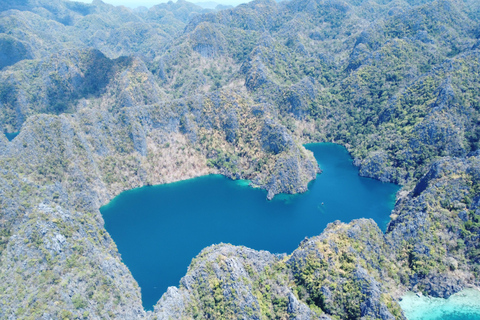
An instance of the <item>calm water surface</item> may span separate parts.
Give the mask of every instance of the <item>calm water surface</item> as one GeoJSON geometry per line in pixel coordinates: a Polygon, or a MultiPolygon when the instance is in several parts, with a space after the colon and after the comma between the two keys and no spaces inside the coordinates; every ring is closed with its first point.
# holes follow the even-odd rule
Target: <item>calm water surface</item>
{"type": "Polygon", "coordinates": [[[337,220],[348,222],[357,218],[372,218],[384,230],[393,207],[398,186],[360,177],[346,149],[334,144],[325,143],[305,145],[313,152],[323,172],[309,186],[309,191],[299,195],[278,195],[271,201],[266,201],[266,191],[252,188],[244,181],[233,181],[216,174],[165,185],[145,187],[124,192],[107,205],[101,208],[106,228],[116,243],[123,259],[141,288],[144,307],[150,311],[169,286],[177,286],[192,259],[205,247],[222,242],[278,253],[291,253],[305,237],[319,235],[329,222],[337,220]]]}
{"type": "Polygon", "coordinates": [[[21,132],[16,132],[12,133],[5,132],[5,135],[9,141],[11,141],[21,132]]]}
{"type": "Polygon", "coordinates": [[[418,296],[411,292],[407,293],[400,302],[400,304],[408,320],[476,320],[480,319],[480,291],[472,289],[466,289],[451,296],[447,299],[434,298],[422,296],[418,296]]]}

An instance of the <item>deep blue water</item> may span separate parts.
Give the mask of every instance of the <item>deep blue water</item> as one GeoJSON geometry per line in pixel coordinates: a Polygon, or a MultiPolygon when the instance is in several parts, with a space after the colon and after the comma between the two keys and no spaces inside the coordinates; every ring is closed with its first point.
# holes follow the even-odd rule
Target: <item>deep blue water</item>
{"type": "Polygon", "coordinates": [[[11,141],[21,132],[17,132],[11,133],[5,132],[5,134],[8,140],[11,141]]]}
{"type": "Polygon", "coordinates": [[[192,259],[205,247],[222,242],[278,253],[291,253],[305,237],[319,235],[329,222],[337,220],[348,222],[357,218],[373,218],[384,231],[393,207],[398,186],[360,177],[346,149],[339,145],[324,143],[305,145],[313,152],[323,172],[309,186],[309,192],[297,195],[278,195],[271,201],[266,201],[266,191],[249,187],[245,181],[233,181],[219,175],[212,175],[164,185],[144,187],[124,192],[101,209],[105,222],[105,227],[116,243],[123,259],[141,288],[144,308],[150,311],[169,286],[177,286],[192,259]]]}

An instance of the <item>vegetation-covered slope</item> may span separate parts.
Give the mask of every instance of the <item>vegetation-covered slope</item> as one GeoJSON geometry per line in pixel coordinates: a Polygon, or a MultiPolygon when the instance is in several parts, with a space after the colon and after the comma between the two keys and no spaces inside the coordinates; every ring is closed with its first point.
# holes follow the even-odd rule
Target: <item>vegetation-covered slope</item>
{"type": "Polygon", "coordinates": [[[397,1],[293,0],[289,2],[258,0],[228,10],[210,11],[181,0],[138,11],[108,5],[98,0],[88,4],[66,1],[19,0],[0,2],[0,131],[21,133],[10,142],[0,134],[0,318],[12,319],[25,318],[142,318],[355,319],[360,318],[403,319],[396,300],[406,288],[445,298],[467,286],[479,286],[480,276],[478,159],[480,91],[480,4],[475,0],[397,1]],[[320,236],[305,240],[293,254],[280,256],[227,245],[208,247],[193,262],[178,288],[170,288],[151,313],[142,310],[139,287],[122,261],[104,227],[99,207],[124,190],[148,184],[166,183],[217,171],[234,179],[246,178],[267,191],[270,199],[276,194],[303,192],[317,173],[317,164],[301,143],[331,141],[347,146],[364,176],[403,184],[387,231],[384,235],[372,221],[360,220],[348,224],[332,223],[320,236]]]}

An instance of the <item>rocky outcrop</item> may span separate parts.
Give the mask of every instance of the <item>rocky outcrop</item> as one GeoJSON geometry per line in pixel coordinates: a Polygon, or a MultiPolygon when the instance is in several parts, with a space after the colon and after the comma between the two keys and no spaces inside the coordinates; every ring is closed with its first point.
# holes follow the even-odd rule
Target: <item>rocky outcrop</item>
{"type": "Polygon", "coordinates": [[[213,26],[207,23],[203,23],[196,26],[196,27],[189,35],[193,50],[197,52],[202,56],[208,58],[214,58],[220,55],[224,54],[225,49],[226,45],[226,41],[223,35],[213,26]]]}
{"type": "Polygon", "coordinates": [[[358,220],[346,225],[338,223],[329,224],[321,236],[303,241],[298,249],[294,251],[288,263],[294,273],[296,282],[300,289],[299,294],[307,301],[314,304],[330,315],[342,318],[370,318],[389,319],[402,318],[399,306],[395,303],[387,305],[387,301],[395,301],[392,297],[388,295],[389,288],[384,273],[383,263],[393,266],[395,261],[381,261],[380,257],[387,257],[387,248],[383,240],[384,236],[372,220],[358,220]],[[367,266],[368,270],[361,266],[367,266]]]}
{"type": "Polygon", "coordinates": [[[266,187],[268,192],[267,199],[272,199],[276,194],[283,193],[293,194],[307,191],[308,182],[315,179],[319,169],[314,157],[312,153],[297,146],[295,146],[277,158],[273,172],[273,173],[266,187]]]}
{"type": "Polygon", "coordinates": [[[109,59],[99,51],[87,49],[67,51],[55,54],[43,60],[35,60],[28,63],[29,67],[20,64],[10,69],[8,73],[2,75],[4,80],[1,90],[5,92],[2,102],[4,107],[0,112],[0,127],[6,128],[10,130],[19,130],[26,118],[34,114],[43,113],[58,114],[74,112],[87,106],[94,106],[98,108],[120,108],[159,103],[164,96],[163,92],[156,83],[153,76],[140,59],[123,57],[115,60],[109,59]]]}
{"type": "Polygon", "coordinates": [[[31,59],[32,57],[28,49],[25,44],[20,41],[19,40],[7,35],[0,35],[0,69],[3,69],[5,67],[10,66],[22,60],[27,59],[31,59]]]}
{"type": "Polygon", "coordinates": [[[283,92],[282,91],[283,100],[280,104],[285,111],[291,114],[298,119],[304,119],[310,112],[310,105],[314,103],[317,96],[316,89],[311,79],[305,78],[300,81],[283,92]]]}
{"type": "Polygon", "coordinates": [[[287,129],[283,126],[275,122],[268,118],[265,122],[261,131],[262,148],[266,151],[274,154],[278,154],[294,146],[293,138],[288,134],[287,129]]]}
{"type": "Polygon", "coordinates": [[[207,318],[214,317],[261,319],[266,316],[277,317],[285,316],[291,319],[331,319],[327,316],[315,313],[303,301],[299,300],[294,292],[282,278],[288,277],[289,271],[284,269],[284,255],[274,255],[264,251],[257,251],[241,247],[221,244],[204,249],[192,262],[186,275],[182,280],[179,288],[170,287],[155,307],[153,314],[163,319],[171,317],[196,317],[207,318]],[[190,304],[184,304],[186,300],[190,304]]]}
{"type": "Polygon", "coordinates": [[[225,310],[224,316],[228,318],[239,318],[260,319],[265,316],[285,316],[291,319],[329,319],[337,317],[352,318],[403,319],[399,306],[388,293],[388,286],[382,278],[380,265],[375,266],[370,263],[384,256],[386,247],[382,242],[383,235],[373,221],[359,220],[347,225],[339,223],[331,224],[321,236],[304,240],[291,256],[275,255],[266,252],[228,245],[217,245],[204,249],[193,261],[179,288],[171,287],[158,303],[153,314],[161,318],[176,317],[196,317],[207,318],[220,316],[219,310],[225,310]],[[368,270],[361,266],[368,262],[368,270]],[[293,283],[287,279],[294,279],[293,283]]]}
{"type": "Polygon", "coordinates": [[[388,182],[395,181],[394,179],[395,169],[390,166],[388,156],[385,152],[379,151],[370,153],[366,158],[361,161],[357,158],[354,162],[355,165],[360,167],[359,173],[361,176],[374,178],[379,180],[383,182],[388,182]]]}
{"type": "Polygon", "coordinates": [[[478,284],[474,274],[478,268],[478,261],[476,257],[479,246],[479,241],[477,231],[479,227],[478,204],[477,200],[479,196],[475,174],[480,160],[476,155],[468,158],[445,158],[433,164],[428,172],[418,183],[410,195],[402,199],[397,203],[393,215],[394,219],[389,224],[386,238],[391,247],[395,250],[398,260],[404,264],[406,274],[402,276],[402,282],[410,288],[421,291],[432,296],[446,298],[470,285],[478,284]]]}
{"type": "Polygon", "coordinates": [[[21,133],[10,142],[0,134],[0,318],[196,318],[301,319],[358,318],[403,319],[396,300],[406,288],[445,298],[467,286],[479,285],[479,125],[478,87],[479,83],[478,4],[470,0],[460,5],[450,0],[393,2],[377,5],[362,1],[316,1],[294,0],[288,3],[260,0],[217,12],[203,13],[198,6],[182,1],[136,10],[108,5],[99,0],[87,5],[61,0],[0,2],[0,130],[21,133]],[[208,247],[193,262],[178,288],[170,288],[151,313],[141,309],[140,291],[105,230],[98,208],[121,191],[149,184],[165,183],[211,173],[252,180],[252,184],[267,190],[269,199],[278,193],[303,192],[319,170],[312,154],[301,146],[304,141],[333,141],[348,146],[362,175],[405,184],[385,236],[372,221],[360,220],[348,224],[332,223],[322,235],[306,240],[288,257],[226,245],[208,247]]]}
{"type": "MultiPolygon", "coordinates": [[[[56,203],[58,198],[65,194],[60,187],[37,193],[48,203],[32,204],[19,210],[23,213],[11,222],[8,243],[2,252],[0,262],[2,269],[0,286],[5,298],[1,303],[0,316],[6,319],[20,318],[31,315],[48,318],[102,316],[122,315],[132,319],[142,317],[145,313],[141,307],[140,291],[127,267],[121,262],[114,243],[103,230],[103,221],[96,219],[100,214],[86,214],[68,210],[56,203]],[[25,307],[19,307],[27,299],[32,299],[32,303],[25,307]],[[47,195],[53,190],[53,197],[47,195]],[[48,197],[54,201],[47,202],[48,197]],[[21,261],[18,257],[25,257],[21,261]],[[86,268],[87,264],[93,267],[86,268]]],[[[6,201],[2,194],[1,202],[6,201]]]]}

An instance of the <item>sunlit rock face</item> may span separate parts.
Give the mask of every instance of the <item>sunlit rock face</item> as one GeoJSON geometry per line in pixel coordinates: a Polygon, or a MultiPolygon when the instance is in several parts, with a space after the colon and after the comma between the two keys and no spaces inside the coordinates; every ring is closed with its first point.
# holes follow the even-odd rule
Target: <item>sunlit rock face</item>
{"type": "Polygon", "coordinates": [[[0,318],[155,318],[142,308],[140,290],[105,227],[99,208],[123,191],[148,185],[163,184],[214,173],[234,179],[247,179],[273,201],[282,193],[306,192],[318,169],[314,155],[302,146],[309,142],[333,142],[346,146],[362,176],[402,185],[384,237],[374,227],[335,225],[342,237],[329,236],[316,246],[325,252],[313,251],[296,274],[265,267],[265,274],[252,274],[252,287],[246,286],[245,297],[259,296],[257,309],[251,300],[239,310],[218,278],[210,278],[211,273],[203,272],[197,287],[170,289],[166,314],[182,314],[192,318],[234,318],[238,314],[259,318],[332,317],[404,317],[396,302],[407,289],[445,298],[469,286],[479,286],[479,136],[479,2],[475,0],[343,1],[294,0],[287,2],[260,0],[230,8],[210,10],[182,0],[136,10],[109,5],[99,0],[87,4],[61,0],[20,0],[0,2],[0,132],[0,162],[0,318]],[[277,280],[288,279],[288,285],[273,286],[272,271],[277,280]],[[365,231],[366,242],[358,238],[358,228],[365,231]],[[348,306],[350,297],[361,309],[348,306]],[[346,255],[328,257],[337,250],[346,255]],[[7,135],[19,132],[12,140],[7,135]]]}

